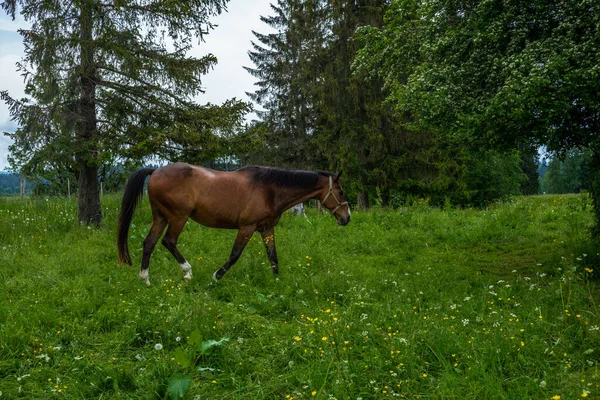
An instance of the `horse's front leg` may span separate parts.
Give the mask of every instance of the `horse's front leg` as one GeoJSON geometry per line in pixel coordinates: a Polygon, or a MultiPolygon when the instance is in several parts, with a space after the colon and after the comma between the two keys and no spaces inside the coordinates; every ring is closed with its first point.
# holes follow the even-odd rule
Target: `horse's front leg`
{"type": "Polygon", "coordinates": [[[274,229],[273,227],[266,230],[260,232],[267,254],[268,258],[271,263],[272,270],[274,275],[278,275],[278,260],[275,243],[274,229]]]}
{"type": "Polygon", "coordinates": [[[239,258],[244,249],[248,242],[251,238],[256,228],[253,224],[252,226],[245,226],[240,228],[236,237],[232,251],[229,258],[227,262],[213,274],[213,279],[217,281],[222,278],[222,277],[227,271],[239,258]]]}

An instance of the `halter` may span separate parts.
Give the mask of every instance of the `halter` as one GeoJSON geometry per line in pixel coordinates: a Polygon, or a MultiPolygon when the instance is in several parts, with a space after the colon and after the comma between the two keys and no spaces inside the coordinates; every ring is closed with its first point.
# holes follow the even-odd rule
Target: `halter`
{"type": "Polygon", "coordinates": [[[329,191],[321,203],[321,204],[325,205],[325,203],[329,197],[330,196],[331,196],[335,199],[337,203],[337,207],[332,211],[326,207],[324,208],[332,214],[333,214],[340,208],[344,206],[344,205],[348,205],[348,201],[340,202],[340,201],[334,192],[333,187],[333,180],[331,176],[329,176],[329,191]]]}

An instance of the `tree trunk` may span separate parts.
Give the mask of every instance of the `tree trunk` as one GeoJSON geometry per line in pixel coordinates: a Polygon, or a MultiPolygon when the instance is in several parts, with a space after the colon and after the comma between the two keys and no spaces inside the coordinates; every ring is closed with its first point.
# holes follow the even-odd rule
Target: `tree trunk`
{"type": "Polygon", "coordinates": [[[357,195],[357,206],[359,210],[364,210],[369,208],[369,204],[368,193],[364,191],[359,191],[357,195]]]}
{"type": "Polygon", "coordinates": [[[97,146],[94,142],[97,134],[97,122],[95,102],[96,74],[94,63],[94,48],[92,32],[93,26],[92,3],[84,3],[81,7],[81,13],[79,21],[81,38],[80,61],[80,89],[81,93],[77,129],[77,140],[76,157],[79,170],[78,215],[79,223],[90,224],[98,224],[102,222],[102,214],[101,210],[97,160],[98,153],[97,146]]]}
{"type": "Polygon", "coordinates": [[[82,167],[79,176],[78,207],[78,218],[80,223],[91,224],[99,224],[102,220],[98,180],[98,168],[93,165],[82,167]]]}

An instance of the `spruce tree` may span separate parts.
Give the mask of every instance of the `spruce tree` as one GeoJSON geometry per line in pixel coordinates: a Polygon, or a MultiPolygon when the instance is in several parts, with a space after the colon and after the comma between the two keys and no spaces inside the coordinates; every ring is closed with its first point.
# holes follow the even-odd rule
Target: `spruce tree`
{"type": "Polygon", "coordinates": [[[5,0],[1,4],[3,10],[13,17],[19,12],[32,25],[30,29],[21,30],[25,47],[25,57],[18,67],[25,77],[27,99],[13,99],[6,91],[0,92],[0,98],[8,104],[13,117],[21,127],[12,135],[12,167],[30,175],[49,163],[58,162],[66,168],[72,168],[78,176],[79,222],[98,224],[102,219],[99,196],[98,171],[100,164],[117,159],[140,159],[149,155],[156,155],[166,159],[184,158],[203,152],[214,152],[217,146],[215,132],[239,124],[243,115],[248,109],[246,104],[233,100],[219,107],[211,105],[199,106],[192,99],[202,92],[201,79],[217,61],[211,54],[197,59],[186,55],[196,40],[202,39],[212,27],[210,18],[224,11],[228,0],[192,0],[183,2],[154,0],[83,0],[72,2],[61,1],[5,0]]]}
{"type": "Polygon", "coordinates": [[[255,67],[246,67],[247,71],[258,79],[256,91],[248,94],[253,101],[263,108],[258,114],[268,133],[266,158],[268,162],[284,166],[305,167],[322,167],[324,161],[313,142],[316,121],[314,91],[320,66],[325,33],[324,7],[319,0],[295,0],[289,1],[279,0],[276,5],[271,5],[273,15],[260,18],[275,32],[268,34],[253,32],[256,39],[253,43],[253,50],[248,54],[255,67]]]}

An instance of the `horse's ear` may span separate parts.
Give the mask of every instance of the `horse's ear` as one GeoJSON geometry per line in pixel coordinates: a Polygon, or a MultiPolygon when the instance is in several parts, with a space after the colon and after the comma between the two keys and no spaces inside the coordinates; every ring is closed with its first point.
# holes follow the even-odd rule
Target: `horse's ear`
{"type": "Polygon", "coordinates": [[[336,174],[334,177],[334,182],[337,182],[341,176],[342,175],[342,171],[341,171],[337,173],[336,174]]]}

